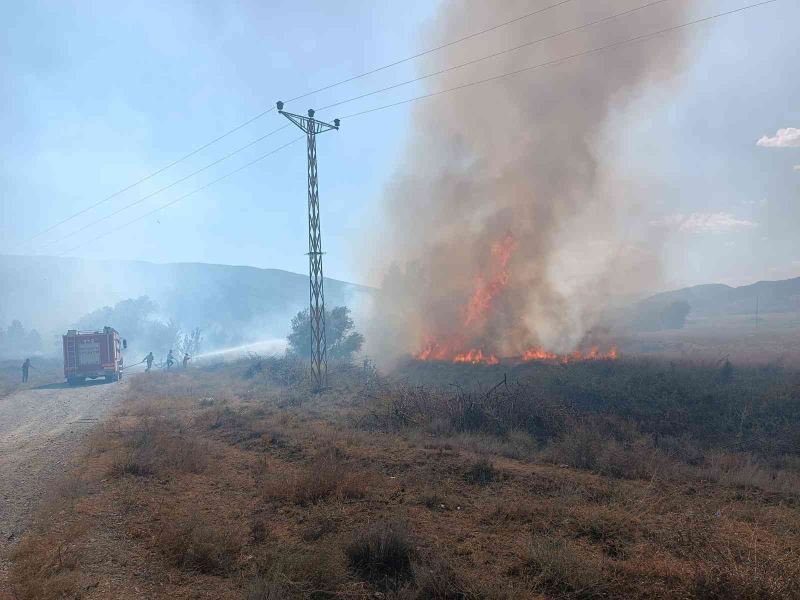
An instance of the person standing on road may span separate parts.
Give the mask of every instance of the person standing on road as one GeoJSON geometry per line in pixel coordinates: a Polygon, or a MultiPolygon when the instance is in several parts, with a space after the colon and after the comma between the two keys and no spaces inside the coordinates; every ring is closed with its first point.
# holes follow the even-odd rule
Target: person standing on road
{"type": "Polygon", "coordinates": [[[184,353],[184,358],[183,356],[182,363],[183,369],[187,369],[188,365],[188,363],[191,359],[191,357],[187,354],[189,353],[184,353]]]}
{"type": "Polygon", "coordinates": [[[175,361],[174,359],[173,350],[171,349],[168,354],[166,360],[166,366],[167,370],[171,369],[175,361]]]}
{"type": "Polygon", "coordinates": [[[152,351],[145,357],[144,362],[146,362],[146,372],[148,372],[151,370],[153,362],[154,362],[154,356],[152,352],[152,351]]]}
{"type": "Polygon", "coordinates": [[[28,382],[29,374],[29,369],[34,367],[32,366],[30,358],[26,358],[22,365],[22,382],[24,383],[28,382]]]}

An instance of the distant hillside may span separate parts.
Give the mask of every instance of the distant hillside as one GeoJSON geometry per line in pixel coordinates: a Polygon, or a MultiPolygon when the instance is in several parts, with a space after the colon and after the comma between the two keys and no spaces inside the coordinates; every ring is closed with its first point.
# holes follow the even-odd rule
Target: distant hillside
{"type": "MultiPolygon", "coordinates": [[[[47,334],[64,330],[82,316],[96,309],[125,299],[146,295],[156,302],[163,317],[176,319],[183,327],[228,327],[241,332],[238,339],[253,340],[268,335],[284,336],[287,330],[289,317],[308,305],[308,276],[275,269],[193,263],[157,264],[129,261],[89,261],[81,259],[0,255],[0,325],[19,318],[27,328],[34,327],[47,334]]],[[[370,294],[369,288],[333,279],[325,279],[326,304],[357,306],[370,294]]]]}
{"type": "Polygon", "coordinates": [[[779,313],[800,311],[800,277],[791,279],[776,281],[763,281],[748,285],[736,287],[719,284],[710,284],[694,286],[657,294],[639,302],[633,308],[633,319],[642,322],[647,321],[671,304],[677,301],[687,301],[691,308],[690,318],[731,315],[754,314],[757,301],[759,313],[779,313]]]}

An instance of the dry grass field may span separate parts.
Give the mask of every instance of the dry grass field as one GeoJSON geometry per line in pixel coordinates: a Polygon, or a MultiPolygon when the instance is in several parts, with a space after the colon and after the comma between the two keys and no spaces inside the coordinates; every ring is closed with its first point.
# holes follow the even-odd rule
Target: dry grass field
{"type": "Polygon", "coordinates": [[[388,379],[368,370],[334,367],[330,390],[311,394],[301,366],[283,359],[253,359],[233,364],[135,377],[121,411],[93,431],[80,467],[52,491],[32,530],[16,549],[12,567],[12,599],[205,598],[261,600],[285,598],[490,599],[537,598],[800,598],[800,375],[786,368],[625,360],[611,363],[479,367],[410,363],[388,379]]]}

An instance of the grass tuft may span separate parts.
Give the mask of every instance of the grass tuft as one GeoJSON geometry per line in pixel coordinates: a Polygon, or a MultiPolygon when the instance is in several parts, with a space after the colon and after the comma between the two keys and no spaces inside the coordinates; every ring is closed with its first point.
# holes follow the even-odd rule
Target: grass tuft
{"type": "Polygon", "coordinates": [[[408,524],[396,522],[380,522],[355,534],[345,551],[351,571],[381,590],[394,589],[412,580],[414,576],[412,561],[415,555],[414,545],[408,534],[408,524]]]}

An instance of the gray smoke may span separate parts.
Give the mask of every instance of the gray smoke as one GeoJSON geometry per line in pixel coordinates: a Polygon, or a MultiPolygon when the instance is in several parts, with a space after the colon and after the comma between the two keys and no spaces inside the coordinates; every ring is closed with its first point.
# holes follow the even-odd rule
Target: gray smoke
{"type": "MultiPolygon", "coordinates": [[[[581,344],[612,296],[631,293],[658,284],[658,250],[637,237],[636,204],[616,177],[613,149],[628,104],[653,83],[668,82],[681,62],[684,39],[673,34],[666,38],[583,57],[423,101],[414,107],[414,127],[401,165],[385,192],[384,227],[378,245],[383,252],[369,264],[370,276],[383,280],[383,292],[376,306],[371,353],[384,357],[420,350],[426,339],[451,340],[465,349],[476,347],[505,356],[515,355],[534,345],[565,352],[581,344]],[[465,318],[471,298],[496,292],[482,318],[465,318]],[[505,269],[498,255],[498,246],[513,237],[513,249],[505,269]]],[[[678,0],[662,3],[622,18],[435,78],[426,85],[433,91],[547,61],[682,22],[687,4],[678,0]]],[[[421,73],[452,65],[641,5],[646,0],[580,0],[445,50],[419,69],[421,73]]],[[[531,10],[530,1],[449,0],[444,3],[423,46],[428,47],[531,10]]]]}

